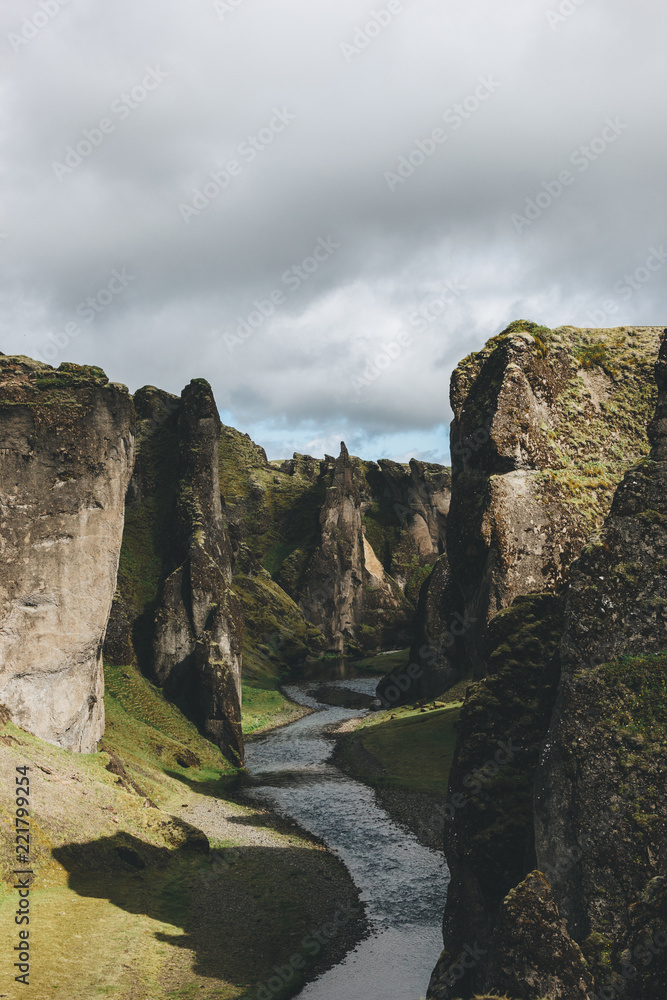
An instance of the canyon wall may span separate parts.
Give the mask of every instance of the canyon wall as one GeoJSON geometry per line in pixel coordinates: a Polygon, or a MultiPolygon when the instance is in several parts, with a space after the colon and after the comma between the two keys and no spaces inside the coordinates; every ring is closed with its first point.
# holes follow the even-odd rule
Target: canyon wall
{"type": "Polygon", "coordinates": [[[428,582],[417,614],[411,659],[423,667],[420,696],[434,697],[462,677],[482,678],[486,671],[485,647],[487,625],[498,612],[510,606],[517,596],[562,590],[571,561],[579,554],[588,536],[602,525],[616,487],[627,468],[647,453],[646,425],[655,404],[655,385],[652,371],[660,340],[661,329],[624,327],[614,330],[584,330],[566,326],[554,331],[519,320],[459,364],[452,376],[450,395],[454,417],[451,428],[452,494],[447,526],[446,557],[428,582]]]}
{"type": "Polygon", "coordinates": [[[57,370],[28,358],[0,356],[0,700],[16,724],[44,739],[74,751],[93,752],[104,731],[102,645],[114,591],[123,530],[125,494],[133,467],[135,424],[132,401],[124,386],[111,384],[100,369],[63,363],[57,370]]]}
{"type": "MultiPolygon", "coordinates": [[[[546,996],[581,1000],[622,995],[633,1000],[656,1000],[666,994],[667,974],[661,951],[667,944],[665,736],[667,525],[667,344],[663,341],[656,369],[659,397],[646,441],[647,410],[656,407],[655,379],[650,389],[645,376],[651,350],[662,331],[626,329],[589,332],[581,354],[581,331],[571,335],[579,360],[592,365],[577,377],[588,386],[590,405],[579,403],[570,423],[570,451],[553,451],[557,424],[542,410],[538,426],[546,435],[544,480],[549,484],[547,511],[554,531],[566,523],[553,512],[573,516],[576,560],[562,572],[553,551],[562,534],[533,546],[513,547],[526,524],[525,509],[518,505],[518,523],[498,535],[494,488],[484,494],[484,507],[495,515],[480,565],[486,572],[468,577],[455,555],[451,572],[480,613],[479,632],[458,651],[481,680],[470,686],[462,712],[445,825],[445,849],[452,875],[444,922],[444,948],[427,995],[435,1000],[452,1000],[484,993],[533,1000],[546,996]],[[531,594],[542,558],[548,593],[531,594]],[[590,373],[604,365],[606,400],[590,373]],[[473,944],[478,958],[464,967],[458,957],[473,944]],[[577,539],[586,527],[594,531],[583,545],[577,539]],[[593,387],[603,416],[594,416],[593,387]],[[496,610],[512,597],[510,608],[496,610]]],[[[494,398],[506,397],[505,382],[522,383],[518,374],[502,364],[494,398]]],[[[486,443],[479,434],[481,447],[466,459],[472,476],[486,443]]],[[[455,473],[452,511],[456,510],[457,477],[466,475],[465,462],[455,473]]],[[[527,452],[517,431],[515,460],[527,452]]],[[[497,448],[484,458],[488,470],[497,448]]],[[[472,512],[473,527],[485,522],[472,512]]]]}
{"type": "Polygon", "coordinates": [[[137,463],[127,496],[127,524],[121,554],[118,591],[114,601],[105,650],[109,662],[122,665],[136,660],[143,671],[196,722],[201,731],[235,761],[242,759],[243,749],[240,720],[242,619],[240,605],[231,587],[232,551],[223,514],[219,483],[218,454],[221,426],[211,388],[203,379],[191,381],[179,398],[148,385],[134,395],[138,424],[137,463]]]}

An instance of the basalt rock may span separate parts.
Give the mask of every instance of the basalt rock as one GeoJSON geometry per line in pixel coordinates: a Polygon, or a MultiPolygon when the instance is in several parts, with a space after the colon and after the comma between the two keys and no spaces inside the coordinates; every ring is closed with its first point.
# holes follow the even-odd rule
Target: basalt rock
{"type": "Polygon", "coordinates": [[[550,722],[559,676],[559,646],[563,620],[563,601],[555,595],[545,594],[518,598],[511,608],[499,613],[488,628],[485,655],[487,666],[485,680],[469,686],[458,724],[459,733],[450,775],[448,801],[445,813],[445,852],[451,874],[444,920],[445,947],[433,976],[429,997],[448,1000],[489,989],[491,978],[488,966],[492,935],[497,933],[504,897],[536,867],[533,819],[533,787],[536,768],[550,722]],[[481,951],[478,960],[451,984],[450,969],[461,952],[474,941],[481,951]]]}
{"type": "Polygon", "coordinates": [[[0,356],[0,539],[2,558],[0,577],[0,699],[16,724],[48,741],[74,751],[93,752],[104,731],[102,645],[115,587],[123,527],[124,499],[134,460],[135,424],[132,401],[124,386],[110,384],[101,369],[63,363],[57,370],[28,358],[0,356]]]}
{"type": "Polygon", "coordinates": [[[553,331],[519,320],[458,366],[452,377],[450,396],[454,417],[451,429],[452,495],[447,524],[447,554],[451,586],[445,584],[445,567],[428,586],[437,587],[438,599],[426,596],[418,613],[412,659],[423,667],[428,696],[440,694],[437,688],[465,676],[482,677],[485,671],[484,644],[488,622],[518,596],[563,589],[571,561],[578,556],[589,534],[602,526],[616,488],[626,470],[648,452],[645,427],[656,401],[652,370],[661,336],[659,328],[622,328],[615,330],[580,330],[569,326],[553,331]],[[453,622],[460,622],[463,635],[450,642],[453,622]]]}
{"type": "Polygon", "coordinates": [[[573,567],[561,653],[563,675],[554,717],[536,780],[535,804],[537,860],[552,882],[554,896],[572,937],[579,942],[595,974],[598,989],[622,986],[629,1000],[654,1000],[667,994],[667,965],[655,948],[656,935],[667,948],[667,897],[662,887],[667,863],[667,461],[665,413],[667,409],[667,330],[656,368],[659,395],[656,413],[649,430],[652,447],[650,457],[627,472],[615,495],[604,529],[591,541],[573,567]],[[646,959],[647,942],[653,943],[652,958],[646,959]]]}
{"type": "Polygon", "coordinates": [[[386,460],[367,462],[346,454],[344,462],[346,473],[341,474],[341,461],[327,456],[322,461],[299,453],[286,462],[268,461],[265,452],[233,428],[223,427],[220,449],[221,488],[237,566],[235,584],[248,619],[244,661],[262,673],[289,668],[309,654],[316,656],[325,650],[370,651],[409,643],[410,622],[421,585],[443,550],[451,480],[448,468],[413,460],[408,466],[386,460]],[[330,518],[342,529],[340,547],[332,541],[330,518]],[[262,577],[267,572],[274,585],[262,577]]]}
{"type": "Polygon", "coordinates": [[[135,395],[139,429],[137,466],[127,495],[127,524],[121,557],[118,592],[114,604],[106,652],[110,662],[125,663],[131,650],[143,671],[183,708],[205,734],[235,761],[243,758],[240,722],[240,687],[242,624],[239,603],[231,588],[232,552],[222,512],[218,466],[218,450],[221,426],[210,386],[203,380],[192,381],[179,398],[146,386],[135,395]]]}
{"type": "Polygon", "coordinates": [[[511,997],[525,997],[531,1000],[548,997],[552,1000],[590,1000],[592,985],[592,978],[581,950],[568,934],[552,895],[548,881],[540,871],[532,871],[526,879],[508,894],[501,906],[497,925],[490,943],[491,960],[488,975],[494,993],[511,997]]]}
{"type": "Polygon", "coordinates": [[[411,609],[398,585],[385,571],[364,533],[362,519],[362,498],[354,467],[343,442],[340,455],[336,463],[332,484],[327,490],[320,516],[320,540],[309,564],[299,603],[306,616],[320,628],[327,637],[332,648],[341,653],[358,643],[363,647],[366,629],[370,632],[381,647],[388,648],[405,641],[409,628],[411,609]]]}
{"type": "MultiPolygon", "coordinates": [[[[498,785],[487,810],[457,810],[450,822],[446,851],[453,873],[445,920],[445,950],[432,979],[429,997],[470,997],[481,990],[534,1000],[546,996],[594,1000],[622,995],[630,1000],[657,1000],[667,995],[667,881],[667,551],[667,330],[656,368],[659,397],[649,431],[651,454],[625,472],[601,529],[592,536],[570,568],[557,660],[560,678],[548,732],[543,729],[553,687],[555,661],[548,665],[540,704],[528,704],[521,724],[532,751],[521,780],[498,785]],[[492,822],[494,814],[507,816],[507,827],[522,810],[516,796],[521,787],[524,804],[532,805],[532,820],[524,807],[524,829],[530,836],[522,861],[516,851],[514,870],[499,863],[512,840],[492,822]],[[445,980],[463,935],[478,934],[484,957],[452,991],[445,980]]],[[[451,786],[489,750],[483,745],[505,715],[511,692],[522,682],[521,665],[527,659],[516,635],[507,635],[495,655],[513,668],[507,673],[489,670],[486,680],[472,689],[463,710],[451,786]],[[485,689],[488,695],[473,722],[474,703],[485,689]]],[[[495,617],[486,631],[489,637],[508,611],[495,617]]],[[[646,397],[637,395],[639,413],[646,397]]],[[[519,600],[508,614],[521,610],[519,600]]]]}

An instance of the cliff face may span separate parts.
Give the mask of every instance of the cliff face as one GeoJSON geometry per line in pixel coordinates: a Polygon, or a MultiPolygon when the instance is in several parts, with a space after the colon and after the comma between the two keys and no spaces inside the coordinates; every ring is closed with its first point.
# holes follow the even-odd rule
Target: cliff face
{"type": "Polygon", "coordinates": [[[537,864],[551,880],[554,898],[574,940],[580,943],[600,990],[620,978],[628,998],[658,999],[667,993],[667,967],[659,960],[649,964],[637,950],[659,933],[664,937],[667,906],[667,533],[667,339],[663,342],[656,370],[660,395],[655,418],[649,428],[652,447],[650,457],[628,472],[619,486],[603,531],[591,541],[573,567],[562,646],[562,680],[552,725],[536,779],[535,811],[537,864]],[[624,975],[623,966],[634,966],[634,975],[624,975]]]}
{"type": "MultiPolygon", "coordinates": [[[[559,601],[559,597],[521,598],[492,620],[486,631],[486,680],[472,687],[464,705],[449,800],[472,773],[479,777],[492,753],[487,740],[504,731],[512,739],[515,776],[499,772],[461,808],[452,805],[446,828],[446,853],[453,872],[445,919],[445,949],[432,978],[429,997],[448,1000],[484,991],[529,1000],[547,996],[586,999],[622,995],[630,1000],[657,1000],[667,994],[667,967],[662,958],[667,942],[667,856],[666,759],[667,590],[667,345],[663,342],[656,370],[660,398],[649,431],[652,453],[624,474],[601,531],[591,537],[570,569],[564,615],[526,602],[559,601]],[[484,953],[456,984],[450,974],[462,941],[473,936],[484,953]],[[509,614],[517,620],[489,656],[489,645],[509,614]],[[525,669],[530,662],[537,699],[531,696],[525,669]],[[517,728],[511,707],[514,701],[525,708],[517,728]]],[[[638,391],[636,411],[641,415],[646,394],[638,391]]],[[[592,437],[589,424],[581,431],[592,437]]]]}
{"type": "Polygon", "coordinates": [[[203,733],[234,759],[241,759],[240,690],[242,624],[239,604],[231,588],[232,554],[222,512],[219,484],[218,451],[221,426],[209,384],[197,379],[184,389],[180,399],[147,386],[135,395],[139,426],[137,466],[127,496],[127,526],[121,557],[118,592],[115,599],[106,648],[110,663],[126,663],[136,656],[141,667],[197,723],[203,733]]]}
{"type": "Polygon", "coordinates": [[[355,479],[355,470],[343,442],[340,456],[336,462],[332,484],[327,490],[320,517],[320,542],[311,559],[298,602],[309,619],[319,626],[328,639],[331,648],[342,654],[355,642],[362,644],[366,634],[373,634],[373,641],[386,648],[404,641],[409,632],[411,608],[398,585],[386,572],[365,535],[362,520],[362,502],[360,490],[355,479]]]}
{"type": "Polygon", "coordinates": [[[63,363],[57,370],[26,358],[0,356],[0,539],[2,559],[0,574],[0,699],[16,724],[44,739],[74,751],[93,752],[104,731],[102,645],[115,587],[123,524],[124,498],[134,462],[134,410],[126,388],[109,383],[102,370],[63,363]]]}
{"type": "Polygon", "coordinates": [[[554,331],[520,320],[459,365],[452,376],[450,397],[454,416],[451,431],[453,485],[446,546],[451,585],[445,579],[445,566],[439,572],[439,598],[425,600],[417,620],[413,659],[422,663],[432,695],[444,680],[447,685],[464,676],[483,677],[486,668],[484,649],[487,624],[499,611],[510,606],[517,596],[562,589],[570,563],[579,553],[588,535],[602,525],[616,487],[627,468],[648,451],[645,427],[656,400],[652,369],[661,336],[659,328],[623,328],[616,330],[579,330],[568,326],[554,331]],[[456,639],[430,651],[426,659],[419,653],[422,644],[443,635],[443,622],[456,639]]]}
{"type": "Polygon", "coordinates": [[[231,428],[223,428],[220,453],[221,488],[226,500],[225,511],[237,560],[235,586],[244,604],[254,648],[245,659],[258,661],[257,647],[274,649],[273,660],[286,664],[324,650],[355,652],[389,648],[409,642],[411,621],[420,586],[443,549],[451,482],[449,471],[440,466],[412,461],[408,467],[390,461],[366,462],[349,455],[344,447],[338,461],[328,456],[322,461],[298,454],[287,462],[268,462],[265,453],[248,438],[231,428]]]}
{"type": "Polygon", "coordinates": [[[459,734],[450,776],[444,831],[445,854],[451,873],[444,919],[444,949],[432,979],[430,996],[441,1000],[468,997],[487,988],[489,981],[490,942],[504,920],[504,899],[536,865],[533,826],[533,785],[538,759],[546,737],[555,700],[560,668],[558,653],[563,621],[563,599],[554,594],[518,597],[511,608],[500,612],[488,626],[485,646],[486,678],[469,686],[459,721],[459,734]],[[467,944],[475,942],[481,950],[478,960],[462,977],[453,980],[449,971],[467,944]]]}

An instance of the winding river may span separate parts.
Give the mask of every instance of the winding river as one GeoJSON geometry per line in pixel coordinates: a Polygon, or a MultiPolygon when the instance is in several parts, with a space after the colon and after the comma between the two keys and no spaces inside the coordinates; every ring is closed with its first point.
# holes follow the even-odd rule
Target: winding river
{"type": "MultiPolygon", "coordinates": [[[[429,978],[442,947],[441,923],[449,876],[443,856],[421,845],[414,836],[396,824],[378,803],[372,789],[344,774],[328,760],[335,747],[330,735],[331,728],[366,712],[327,706],[313,699],[313,692],[322,686],[322,679],[291,685],[284,690],[291,699],[316,711],[287,726],[247,743],[246,765],[253,779],[248,794],[294,820],[322,840],[342,859],[360,890],[371,932],[341,963],[304,988],[298,1000],[416,1000],[425,996],[429,978]]],[[[346,678],[326,681],[327,685],[340,686],[373,696],[377,678],[346,678]]]]}

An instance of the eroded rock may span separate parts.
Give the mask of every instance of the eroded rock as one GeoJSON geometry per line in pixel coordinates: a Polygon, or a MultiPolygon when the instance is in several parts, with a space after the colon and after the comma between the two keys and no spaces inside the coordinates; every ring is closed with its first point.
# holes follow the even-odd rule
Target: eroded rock
{"type": "Polygon", "coordinates": [[[114,591],[123,529],[124,500],[134,461],[135,425],[133,403],[125,387],[109,383],[101,369],[63,363],[57,370],[26,358],[1,356],[0,365],[0,702],[7,706],[15,723],[44,739],[74,751],[93,752],[104,731],[102,645],[114,591]]]}
{"type": "Polygon", "coordinates": [[[193,380],[179,398],[149,386],[134,395],[138,418],[138,457],[127,499],[127,523],[121,558],[118,591],[114,603],[106,652],[111,662],[123,665],[129,652],[144,672],[160,686],[234,762],[242,759],[243,748],[240,721],[240,704],[242,620],[239,603],[231,588],[232,553],[223,515],[219,483],[218,454],[221,425],[210,387],[204,380],[193,380]]]}

